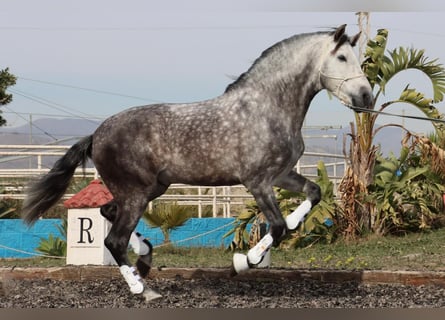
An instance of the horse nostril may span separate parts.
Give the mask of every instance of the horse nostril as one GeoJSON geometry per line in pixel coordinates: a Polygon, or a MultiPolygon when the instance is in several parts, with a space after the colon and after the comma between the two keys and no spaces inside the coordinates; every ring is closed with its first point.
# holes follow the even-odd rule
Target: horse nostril
{"type": "Polygon", "coordinates": [[[366,107],[372,107],[373,101],[373,97],[372,95],[367,88],[362,88],[362,96],[361,94],[363,105],[366,107]]]}

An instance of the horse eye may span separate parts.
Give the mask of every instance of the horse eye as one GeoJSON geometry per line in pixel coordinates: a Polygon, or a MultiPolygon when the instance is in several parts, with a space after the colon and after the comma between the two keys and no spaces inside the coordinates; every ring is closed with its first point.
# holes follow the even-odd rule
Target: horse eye
{"type": "Polygon", "coordinates": [[[343,55],[339,55],[338,58],[340,61],[345,62],[347,61],[346,57],[343,55]]]}

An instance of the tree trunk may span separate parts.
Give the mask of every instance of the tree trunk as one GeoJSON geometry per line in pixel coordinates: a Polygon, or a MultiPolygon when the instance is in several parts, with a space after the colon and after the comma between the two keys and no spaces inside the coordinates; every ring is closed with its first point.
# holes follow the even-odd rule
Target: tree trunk
{"type": "Polygon", "coordinates": [[[342,225],[345,238],[350,239],[362,234],[373,231],[373,225],[375,214],[375,210],[374,205],[366,200],[368,193],[368,187],[373,181],[373,174],[377,148],[372,145],[372,133],[361,130],[357,134],[355,128],[351,122],[351,138],[349,154],[349,164],[345,171],[345,174],[339,187],[342,208],[343,210],[342,225]]]}

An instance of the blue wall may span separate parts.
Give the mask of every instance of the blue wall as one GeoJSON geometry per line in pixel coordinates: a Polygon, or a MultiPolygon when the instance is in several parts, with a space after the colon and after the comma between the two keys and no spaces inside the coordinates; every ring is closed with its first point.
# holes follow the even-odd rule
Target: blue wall
{"type": "MultiPolygon", "coordinates": [[[[0,258],[29,258],[39,253],[35,250],[39,245],[41,238],[48,238],[49,234],[60,237],[60,234],[56,226],[62,222],[58,219],[46,219],[38,220],[33,227],[29,228],[21,219],[0,219],[0,258]],[[6,246],[13,249],[5,248],[6,246]]],[[[170,237],[172,242],[179,246],[226,247],[231,243],[233,237],[222,238],[224,235],[233,228],[232,223],[235,218],[192,218],[182,226],[171,232],[170,237]],[[192,238],[194,238],[183,242],[182,240],[192,238]]],[[[161,231],[157,228],[150,228],[145,222],[140,221],[136,229],[156,247],[162,243],[164,239],[161,231]]]]}

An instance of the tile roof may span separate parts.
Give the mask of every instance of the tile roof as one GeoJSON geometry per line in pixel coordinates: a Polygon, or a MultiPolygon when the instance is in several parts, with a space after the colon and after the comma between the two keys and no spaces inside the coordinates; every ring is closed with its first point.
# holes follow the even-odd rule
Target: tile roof
{"type": "Polygon", "coordinates": [[[99,179],[95,179],[86,187],[69,199],[63,202],[65,207],[69,209],[80,208],[97,208],[107,203],[113,199],[113,197],[109,191],[103,183],[99,179]]]}

